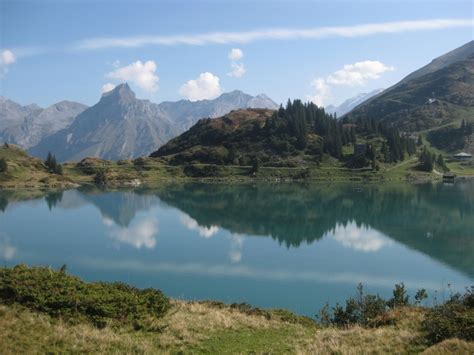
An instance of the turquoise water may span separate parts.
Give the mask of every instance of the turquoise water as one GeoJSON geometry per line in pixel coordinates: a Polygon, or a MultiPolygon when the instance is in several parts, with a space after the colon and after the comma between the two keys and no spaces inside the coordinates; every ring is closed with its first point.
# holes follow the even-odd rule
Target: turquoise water
{"type": "Polygon", "coordinates": [[[474,283],[474,180],[448,185],[379,185],[367,187],[351,185],[330,185],[267,184],[253,185],[196,184],[167,185],[156,189],[105,191],[94,189],[69,190],[62,193],[28,194],[24,192],[0,192],[0,262],[4,265],[23,263],[31,265],[50,265],[57,268],[66,263],[69,272],[88,280],[122,281],[141,287],[156,287],[172,297],[186,299],[210,299],[228,302],[244,302],[263,307],[281,307],[312,316],[327,302],[335,304],[354,294],[357,283],[362,282],[367,290],[389,297],[394,284],[403,281],[412,295],[418,288],[424,288],[439,299],[446,298],[453,291],[460,291],[474,283]]]}

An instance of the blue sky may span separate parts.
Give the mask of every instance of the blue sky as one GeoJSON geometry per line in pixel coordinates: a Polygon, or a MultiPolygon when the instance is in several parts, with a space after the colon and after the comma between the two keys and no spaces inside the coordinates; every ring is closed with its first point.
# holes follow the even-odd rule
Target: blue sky
{"type": "Polygon", "coordinates": [[[0,1],[0,94],[23,104],[34,102],[44,106],[66,99],[92,105],[100,99],[101,92],[123,81],[129,82],[139,98],[148,98],[155,102],[187,98],[194,100],[214,97],[223,92],[239,89],[252,94],[265,93],[279,103],[291,98],[299,98],[325,105],[339,102],[358,93],[389,86],[436,57],[473,39],[473,1],[178,1],[0,1]]]}

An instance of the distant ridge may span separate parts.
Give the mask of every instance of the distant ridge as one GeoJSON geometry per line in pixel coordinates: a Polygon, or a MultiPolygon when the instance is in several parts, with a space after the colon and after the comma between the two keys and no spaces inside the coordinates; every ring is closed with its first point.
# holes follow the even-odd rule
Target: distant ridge
{"type": "Polygon", "coordinates": [[[87,108],[87,106],[76,102],[68,101],[61,101],[46,108],[42,108],[35,104],[24,106],[0,96],[0,142],[7,142],[19,145],[24,148],[29,148],[37,144],[44,138],[70,125],[76,116],[87,108]]]}
{"type": "Polygon", "coordinates": [[[367,93],[361,93],[344,101],[338,106],[330,105],[325,108],[326,112],[337,115],[338,118],[349,112],[360,104],[384,91],[384,89],[377,89],[367,93]]]}

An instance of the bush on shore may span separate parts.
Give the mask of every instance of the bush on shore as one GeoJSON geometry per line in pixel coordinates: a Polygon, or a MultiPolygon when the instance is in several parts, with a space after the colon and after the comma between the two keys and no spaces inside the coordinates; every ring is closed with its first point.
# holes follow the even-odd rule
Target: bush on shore
{"type": "Polygon", "coordinates": [[[474,285],[464,295],[458,294],[454,294],[448,301],[429,310],[423,323],[423,328],[427,333],[427,337],[431,344],[437,343],[450,338],[457,338],[469,341],[474,341],[474,285]]]}
{"type": "Polygon", "coordinates": [[[99,282],[87,283],[74,276],[68,275],[64,266],[58,271],[44,267],[28,267],[24,265],[19,265],[12,268],[0,268],[0,302],[9,305],[17,304],[71,322],[88,321],[100,328],[104,327],[109,323],[131,324],[136,329],[143,328],[148,318],[153,317],[162,317],[170,307],[169,299],[160,291],[153,289],[145,289],[141,290],[121,283],[111,283],[99,282]]]}
{"type": "MultiPolygon", "coordinates": [[[[345,328],[355,325],[366,327],[378,327],[393,324],[395,320],[389,313],[393,309],[417,306],[428,297],[426,290],[422,289],[417,292],[414,298],[414,303],[410,303],[404,284],[396,284],[392,296],[388,301],[377,295],[364,294],[362,283],[357,288],[357,295],[346,300],[345,308],[338,304],[332,308],[327,305],[316,316],[322,326],[333,326],[345,328]]],[[[447,339],[455,338],[470,341],[474,341],[474,285],[464,295],[455,294],[447,301],[432,308],[426,309],[426,315],[422,325],[422,329],[429,344],[436,344],[447,339]]]]}

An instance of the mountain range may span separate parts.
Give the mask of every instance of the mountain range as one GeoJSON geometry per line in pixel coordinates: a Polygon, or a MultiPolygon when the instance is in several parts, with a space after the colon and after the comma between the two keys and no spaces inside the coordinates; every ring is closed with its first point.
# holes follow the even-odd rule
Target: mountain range
{"type": "Polygon", "coordinates": [[[380,88],[372,91],[368,93],[361,93],[357,95],[346,100],[337,106],[329,105],[325,107],[325,111],[332,114],[336,114],[337,117],[340,117],[349,112],[356,107],[370,98],[375,96],[384,91],[385,90],[380,88]]]}
{"type": "Polygon", "coordinates": [[[125,83],[102,95],[98,103],[90,107],[75,102],[63,101],[44,109],[34,104],[23,106],[5,98],[0,99],[0,141],[17,144],[26,149],[33,155],[44,158],[50,150],[60,161],[79,160],[87,156],[118,160],[147,155],[168,141],[186,130],[201,118],[222,116],[235,109],[248,108],[278,108],[277,104],[265,95],[252,96],[239,91],[227,92],[212,100],[165,102],[158,104],[145,100],[138,99],[128,85],[125,83]]]}
{"type": "Polygon", "coordinates": [[[76,102],[68,101],[62,101],[46,108],[42,108],[35,104],[24,106],[0,96],[0,141],[12,143],[19,145],[26,149],[36,145],[45,137],[69,126],[77,115],[85,110],[87,106],[76,102]]]}
{"type": "MultiPolygon", "coordinates": [[[[11,142],[29,150],[31,154],[44,158],[50,150],[61,161],[82,159],[87,156],[118,160],[148,155],[173,138],[188,130],[200,119],[222,117],[234,110],[252,108],[277,109],[278,105],[265,95],[252,96],[239,91],[225,93],[213,100],[165,102],[159,104],[139,99],[125,82],[102,96],[98,103],[90,107],[72,101],[63,101],[44,109],[34,104],[23,106],[0,96],[0,142],[11,142]]],[[[403,131],[412,132],[457,126],[464,119],[471,123],[474,116],[474,40],[470,42],[435,59],[425,66],[415,71],[390,88],[359,95],[347,100],[337,107],[327,107],[326,111],[341,116],[345,124],[362,120],[377,120],[403,131]]]]}

